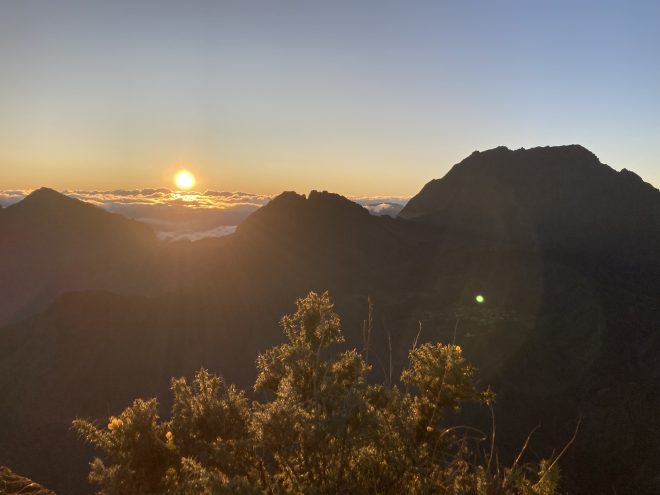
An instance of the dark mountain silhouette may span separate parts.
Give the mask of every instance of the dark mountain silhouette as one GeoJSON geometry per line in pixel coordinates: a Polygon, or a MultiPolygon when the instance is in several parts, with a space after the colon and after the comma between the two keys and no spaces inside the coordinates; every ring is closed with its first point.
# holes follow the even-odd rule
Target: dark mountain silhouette
{"type": "MultiPolygon", "coordinates": [[[[401,262],[401,247],[409,244],[409,235],[415,241],[427,237],[418,226],[386,217],[373,217],[362,206],[334,193],[312,191],[308,197],[291,192],[283,193],[246,219],[239,227],[235,237],[231,242],[266,244],[284,256],[293,255],[297,263],[313,261],[312,270],[326,275],[339,269],[355,279],[354,272],[369,272],[370,276],[377,276],[376,271],[383,266],[401,262]]],[[[436,230],[430,228],[431,234],[436,230]]],[[[305,276],[309,276],[306,269],[305,276]]]]}
{"type": "Polygon", "coordinates": [[[144,225],[69,197],[47,188],[42,188],[33,192],[23,200],[2,210],[0,217],[0,279],[5,282],[0,289],[0,325],[42,309],[58,294],[67,290],[90,288],[104,288],[126,290],[131,287],[137,290],[142,286],[139,259],[150,255],[150,251],[156,247],[155,239],[150,229],[144,225]]]}
{"type": "Polygon", "coordinates": [[[402,210],[399,217],[440,225],[448,229],[471,234],[477,238],[534,248],[622,254],[655,258],[660,248],[660,192],[626,169],[618,172],[600,162],[594,154],[579,145],[512,150],[502,147],[474,153],[455,166],[443,178],[430,181],[402,210]]]}
{"type": "MultiPolygon", "coordinates": [[[[491,384],[498,395],[496,414],[501,459],[515,455],[530,431],[540,424],[531,444],[532,455],[546,455],[570,439],[579,416],[583,420],[576,442],[561,464],[568,493],[657,493],[660,460],[659,421],[660,379],[658,321],[660,317],[660,273],[658,258],[647,245],[655,241],[656,190],[625,173],[618,173],[601,164],[581,147],[563,147],[523,151],[493,150],[480,155],[524,156],[508,166],[505,159],[480,161],[474,155],[455,167],[446,178],[427,185],[402,213],[403,218],[377,217],[341,196],[324,192],[284,193],[253,214],[229,237],[196,242],[158,243],[138,225],[91,208],[94,221],[106,227],[64,228],[68,246],[54,228],[51,241],[27,244],[45,261],[56,250],[77,249],[79,236],[89,244],[65,264],[89,282],[85,287],[57,286],[45,307],[32,306],[25,316],[0,330],[0,462],[63,493],[88,493],[85,476],[92,453],[73,437],[69,423],[76,415],[102,420],[126,407],[134,397],[155,395],[167,401],[169,379],[205,366],[244,387],[253,382],[256,353],[280,342],[279,317],[293,309],[293,300],[312,290],[330,289],[351,347],[363,347],[362,328],[369,295],[376,306],[370,355],[373,381],[396,379],[422,322],[420,341],[458,341],[479,370],[480,385],[491,384]],[[543,224],[561,220],[552,203],[521,191],[547,188],[546,197],[561,196],[559,179],[546,178],[545,166],[566,173],[562,167],[582,167],[583,181],[571,183],[576,209],[608,184],[645,204],[646,218],[631,218],[630,236],[647,234],[636,249],[629,240],[602,245],[543,224]],[[514,216],[501,216],[506,229],[491,229],[487,221],[465,226],[458,219],[476,217],[479,211],[504,212],[513,203],[514,216]],[[481,184],[463,178],[426,194],[468,165],[475,174],[494,163],[492,180],[481,184]],[[125,253],[119,268],[109,269],[103,256],[106,244],[125,253]],[[509,224],[528,201],[532,223],[509,224]],[[453,214],[435,214],[437,205],[446,205],[453,214]],[[471,200],[467,191],[483,191],[484,198],[471,200]],[[454,194],[455,204],[443,198],[446,190],[454,194]],[[475,303],[476,293],[485,296],[484,304],[475,303]],[[393,370],[388,369],[391,340],[393,370]],[[525,169],[517,175],[500,171],[525,169]],[[89,278],[90,270],[106,275],[89,278]],[[521,236],[532,227],[533,237],[521,236]]],[[[489,424],[490,418],[481,411],[468,410],[453,421],[489,424]]],[[[76,219],[82,205],[57,196],[52,202],[66,204],[76,219]]],[[[15,221],[12,236],[29,235],[31,224],[15,221]]],[[[635,213],[637,206],[610,200],[611,209],[635,213]]],[[[568,215],[569,206],[563,205],[568,232],[583,212],[568,215]]],[[[615,235],[586,220],[595,235],[615,235]]],[[[14,271],[9,279],[21,284],[21,271],[14,271]]],[[[46,271],[55,283],[62,272],[46,271]]]]}

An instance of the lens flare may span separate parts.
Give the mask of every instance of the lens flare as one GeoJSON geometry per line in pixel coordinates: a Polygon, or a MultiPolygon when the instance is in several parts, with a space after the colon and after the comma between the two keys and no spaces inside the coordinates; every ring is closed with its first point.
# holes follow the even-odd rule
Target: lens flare
{"type": "Polygon", "coordinates": [[[479,304],[483,304],[485,301],[485,299],[483,295],[479,294],[477,296],[476,294],[475,301],[479,304]]]}

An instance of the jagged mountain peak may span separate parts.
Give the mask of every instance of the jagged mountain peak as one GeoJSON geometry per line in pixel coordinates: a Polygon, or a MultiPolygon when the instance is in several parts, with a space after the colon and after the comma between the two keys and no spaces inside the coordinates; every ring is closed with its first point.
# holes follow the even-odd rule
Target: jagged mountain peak
{"type": "Polygon", "coordinates": [[[601,250],[618,251],[625,245],[625,250],[651,253],[660,246],[660,192],[635,174],[624,169],[620,173],[602,162],[590,151],[581,145],[567,145],[514,150],[503,147],[474,153],[453,167],[443,178],[432,180],[407,204],[400,214],[402,218],[439,225],[451,230],[466,232],[473,236],[528,246],[585,251],[601,250]]]}
{"type": "Polygon", "coordinates": [[[288,230],[301,228],[324,229],[335,227],[339,225],[355,225],[369,220],[370,215],[368,211],[360,205],[338,194],[322,191],[312,190],[308,196],[291,191],[284,192],[273,199],[266,205],[253,213],[239,226],[239,231],[243,231],[255,229],[278,230],[288,230]]]}
{"type": "Polygon", "coordinates": [[[351,210],[360,215],[367,213],[360,205],[339,194],[326,191],[321,191],[313,190],[306,196],[303,194],[299,194],[294,191],[287,191],[282,193],[271,200],[263,209],[268,209],[273,210],[276,208],[284,208],[294,206],[302,208],[316,209],[321,208],[328,211],[337,210],[351,210]]]}
{"type": "Polygon", "coordinates": [[[602,172],[612,173],[613,169],[601,163],[596,155],[581,145],[571,145],[537,147],[528,149],[522,148],[512,150],[504,146],[482,151],[476,151],[453,167],[447,175],[463,174],[473,172],[490,175],[504,175],[503,179],[507,179],[506,174],[518,174],[522,175],[530,173],[546,176],[550,176],[560,173],[572,173],[583,172],[600,168],[602,172]]]}

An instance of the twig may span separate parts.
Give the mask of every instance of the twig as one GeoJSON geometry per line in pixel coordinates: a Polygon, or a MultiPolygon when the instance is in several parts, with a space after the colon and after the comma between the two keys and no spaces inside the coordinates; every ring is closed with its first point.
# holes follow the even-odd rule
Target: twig
{"type": "Polygon", "coordinates": [[[388,338],[389,358],[389,384],[391,387],[392,383],[392,349],[391,334],[388,328],[387,330],[388,338]]]}
{"type": "Polygon", "coordinates": [[[545,471],[543,475],[539,480],[538,483],[541,483],[549,471],[550,472],[559,460],[565,453],[568,449],[574,442],[577,436],[578,431],[582,420],[582,416],[580,416],[573,435],[570,440],[562,450],[555,458],[549,467],[545,471]]]}
{"type": "Polygon", "coordinates": [[[413,351],[416,347],[422,330],[422,324],[421,320],[418,320],[419,329],[416,336],[413,344],[412,349],[413,351]]]}

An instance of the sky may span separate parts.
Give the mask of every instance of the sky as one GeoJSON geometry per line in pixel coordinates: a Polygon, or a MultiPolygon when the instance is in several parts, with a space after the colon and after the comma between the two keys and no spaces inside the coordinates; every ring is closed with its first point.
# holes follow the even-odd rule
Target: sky
{"type": "Polygon", "coordinates": [[[1,0],[0,11],[0,189],[32,189],[43,185],[62,190],[105,190],[173,187],[172,176],[182,166],[196,174],[198,190],[239,191],[268,195],[287,190],[328,190],[351,196],[412,196],[430,179],[437,178],[470,153],[503,145],[513,148],[579,143],[616,169],[629,168],[657,187],[660,181],[660,2],[552,1],[299,1],[103,1],[1,0]]]}

